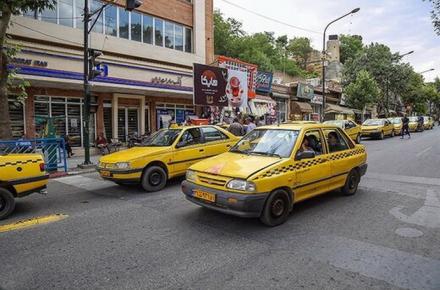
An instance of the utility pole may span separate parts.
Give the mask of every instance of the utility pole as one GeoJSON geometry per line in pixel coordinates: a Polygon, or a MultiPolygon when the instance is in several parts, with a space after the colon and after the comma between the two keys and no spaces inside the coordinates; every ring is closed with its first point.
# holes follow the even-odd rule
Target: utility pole
{"type": "Polygon", "coordinates": [[[84,0],[84,31],[83,29],[84,35],[84,62],[84,76],[83,80],[84,84],[84,106],[83,129],[84,135],[83,144],[85,152],[84,164],[82,164],[86,166],[92,164],[90,158],[90,138],[89,134],[90,112],[90,97],[89,74],[89,60],[88,49],[89,23],[90,19],[89,6],[89,0],[84,0]]]}

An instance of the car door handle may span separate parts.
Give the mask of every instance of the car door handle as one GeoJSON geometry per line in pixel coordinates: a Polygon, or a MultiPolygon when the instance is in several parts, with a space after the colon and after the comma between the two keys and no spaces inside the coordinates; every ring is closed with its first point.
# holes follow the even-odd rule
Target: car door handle
{"type": "Polygon", "coordinates": [[[204,152],[204,149],[199,149],[199,152],[204,152]]]}
{"type": "Polygon", "coordinates": [[[231,147],[231,145],[229,144],[227,145],[225,146],[227,147],[231,147]]]}

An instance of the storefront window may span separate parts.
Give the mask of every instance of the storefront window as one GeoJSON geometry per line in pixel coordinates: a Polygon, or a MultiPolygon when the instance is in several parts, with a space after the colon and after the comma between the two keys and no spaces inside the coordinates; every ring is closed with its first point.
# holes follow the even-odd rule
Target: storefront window
{"type": "Polygon", "coordinates": [[[175,27],[175,49],[178,50],[183,51],[183,26],[176,24],[175,27]]]}
{"type": "Polygon", "coordinates": [[[140,42],[141,40],[141,33],[142,27],[141,22],[142,18],[141,14],[133,12],[131,14],[131,40],[138,41],[140,42]]]}
{"type": "Polygon", "coordinates": [[[145,15],[143,17],[143,42],[145,43],[152,44],[153,42],[153,19],[151,16],[145,15]]]}
{"type": "Polygon", "coordinates": [[[154,23],[155,29],[155,44],[158,46],[163,46],[163,36],[164,30],[163,25],[163,21],[160,19],[155,18],[155,25],[154,23]]]}
{"type": "Polygon", "coordinates": [[[73,10],[74,12],[73,5],[73,0],[60,0],[58,1],[59,13],[59,24],[66,26],[73,27],[73,10]]]}
{"type": "Polygon", "coordinates": [[[105,8],[105,33],[106,35],[117,36],[117,10],[116,6],[110,5],[105,8]]]}
{"type": "Polygon", "coordinates": [[[276,108],[278,118],[279,116],[280,122],[283,122],[287,120],[287,104],[286,100],[277,98],[275,99],[276,103],[276,108]]]}
{"type": "Polygon", "coordinates": [[[12,137],[15,139],[20,138],[24,135],[25,131],[24,114],[24,107],[22,103],[11,100],[9,100],[9,114],[11,125],[12,133],[12,137]]]}
{"type": "Polygon", "coordinates": [[[119,8],[119,37],[122,38],[128,39],[129,37],[129,12],[122,8],[119,8]]]}
{"type": "Polygon", "coordinates": [[[105,107],[103,111],[104,113],[104,124],[105,136],[108,141],[109,141],[113,138],[112,123],[112,108],[110,107],[105,107]]]}

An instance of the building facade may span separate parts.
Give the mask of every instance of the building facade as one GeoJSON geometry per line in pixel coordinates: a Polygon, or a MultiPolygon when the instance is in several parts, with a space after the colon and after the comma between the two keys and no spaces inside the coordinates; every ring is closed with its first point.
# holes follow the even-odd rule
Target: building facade
{"type": "MultiPolygon", "coordinates": [[[[212,63],[214,59],[213,18],[213,0],[144,0],[142,6],[132,12],[124,11],[125,1],[111,1],[97,19],[89,38],[90,47],[102,51],[101,62],[102,75],[91,81],[92,103],[90,137],[93,141],[101,132],[109,139],[114,138],[125,141],[128,135],[135,133],[142,134],[159,129],[172,119],[183,121],[185,117],[196,113],[192,98],[193,84],[193,63],[212,63]]],[[[53,117],[58,136],[69,135],[74,146],[81,146],[83,138],[83,34],[82,12],[84,5],[84,0],[59,0],[55,10],[47,10],[40,13],[29,11],[12,19],[12,24],[8,32],[13,42],[21,47],[21,51],[12,61],[11,68],[18,68],[19,76],[30,82],[28,97],[23,105],[15,103],[11,95],[10,110],[14,137],[24,136],[31,138],[42,134],[44,123],[41,117],[53,117]]],[[[90,0],[90,9],[94,11],[103,5],[105,1],[90,0]]]]}

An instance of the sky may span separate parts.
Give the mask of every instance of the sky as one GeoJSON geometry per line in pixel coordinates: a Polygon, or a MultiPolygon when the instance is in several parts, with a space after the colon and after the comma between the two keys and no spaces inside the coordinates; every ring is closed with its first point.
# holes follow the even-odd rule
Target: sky
{"type": "Polygon", "coordinates": [[[322,50],[322,34],[327,23],[349,12],[355,8],[359,7],[360,11],[331,25],[327,31],[327,35],[332,34],[357,34],[362,36],[365,44],[376,42],[388,45],[392,51],[402,54],[414,50],[413,54],[404,57],[402,61],[410,63],[418,73],[434,67],[434,71],[422,74],[427,82],[433,81],[436,76],[440,76],[440,37],[435,34],[430,17],[431,4],[427,1],[419,0],[275,0],[268,1],[264,0],[214,0],[214,6],[218,9],[227,17],[235,18],[243,23],[243,29],[248,33],[267,31],[275,32],[276,36],[286,34],[291,38],[298,36],[306,36],[312,40],[312,45],[315,49],[322,50]],[[263,18],[228,4],[229,1],[253,11],[292,25],[300,27],[311,31],[304,31],[263,18]]]}

